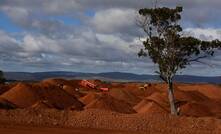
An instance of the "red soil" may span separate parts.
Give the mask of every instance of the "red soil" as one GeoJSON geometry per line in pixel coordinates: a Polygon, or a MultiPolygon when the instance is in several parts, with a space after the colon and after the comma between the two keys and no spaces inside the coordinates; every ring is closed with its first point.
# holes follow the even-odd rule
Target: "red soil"
{"type": "Polygon", "coordinates": [[[63,88],[63,90],[67,92],[69,94],[77,98],[83,97],[85,94],[78,91],[76,91],[80,89],[79,88],[66,85],[64,85],[63,88]]]}
{"type": "Polygon", "coordinates": [[[0,98],[0,109],[13,109],[17,108],[17,106],[11,102],[10,102],[7,100],[3,98],[0,98]]]}
{"type": "Polygon", "coordinates": [[[54,108],[53,105],[52,105],[47,101],[39,101],[37,102],[31,106],[31,108],[38,109],[47,109],[52,108],[50,109],[54,108]]]}
{"type": "Polygon", "coordinates": [[[120,89],[114,88],[110,90],[109,94],[113,97],[119,100],[122,100],[128,103],[133,106],[137,104],[141,99],[129,91],[130,90],[124,89],[120,89]]]}
{"type": "Polygon", "coordinates": [[[30,84],[18,83],[17,85],[8,91],[1,95],[1,97],[13,103],[17,106],[21,108],[23,108],[28,107],[32,105],[40,99],[40,96],[36,95],[37,90],[41,90],[36,87],[34,87],[30,84]]]}
{"type": "MultiPolygon", "coordinates": [[[[26,110],[22,110],[4,111],[0,111],[0,126],[7,126],[8,123],[10,126],[23,125],[30,128],[31,126],[42,127],[58,127],[63,128],[67,127],[68,129],[83,128],[88,129],[92,128],[95,129],[110,130],[125,131],[131,134],[136,133],[147,134],[145,133],[162,134],[220,134],[221,130],[221,123],[220,119],[210,118],[205,118],[183,117],[175,117],[168,114],[121,114],[113,112],[108,111],[96,110],[86,110],[79,112],[69,111],[43,110],[26,110]]],[[[90,132],[93,134],[93,131],[90,132]]]]}
{"type": "Polygon", "coordinates": [[[69,94],[77,98],[83,97],[85,94],[78,92],[77,89],[78,91],[81,87],[79,83],[82,81],[80,80],[72,80],[56,79],[47,79],[43,81],[42,80],[42,84],[52,86],[56,86],[62,89],[68,93],[69,94]]]}
{"type": "Polygon", "coordinates": [[[10,84],[0,84],[0,95],[4,93],[16,85],[18,83],[14,83],[10,84]]]}
{"type": "Polygon", "coordinates": [[[212,99],[221,100],[221,90],[220,86],[208,84],[194,84],[190,85],[186,84],[187,85],[178,85],[178,88],[184,91],[197,91],[208,97],[212,99]]]}
{"type": "Polygon", "coordinates": [[[143,89],[136,90],[138,91],[135,90],[134,92],[137,92],[135,94],[143,98],[147,97],[151,95],[153,95],[151,94],[158,92],[156,93],[160,93],[165,92],[158,89],[153,86],[150,87],[146,87],[148,88],[141,90],[143,89]]]}
{"type": "Polygon", "coordinates": [[[47,80],[43,80],[42,83],[54,85],[61,85],[59,84],[67,85],[71,85],[71,82],[67,80],[61,79],[45,79],[47,80]]]}
{"type": "Polygon", "coordinates": [[[125,113],[129,114],[132,113],[136,113],[135,110],[132,109],[131,104],[130,106],[127,102],[113,98],[113,97],[105,93],[103,93],[94,100],[85,106],[85,109],[101,109],[106,110],[113,111],[121,113],[125,113]]]}
{"type": "Polygon", "coordinates": [[[155,92],[157,93],[154,93],[151,95],[145,98],[146,99],[154,102],[158,104],[162,107],[166,109],[169,108],[169,103],[167,97],[167,93],[161,93],[155,92]]]}
{"type": "Polygon", "coordinates": [[[45,84],[43,85],[48,85],[62,87],[67,86],[72,88],[73,89],[79,88],[81,86],[79,84],[81,80],[71,80],[57,79],[45,79],[47,80],[43,80],[41,83],[45,84]]]}
{"type": "Polygon", "coordinates": [[[80,101],[84,104],[87,105],[98,98],[100,95],[100,93],[88,93],[88,94],[81,98],[80,97],[80,101]]]}
{"type": "Polygon", "coordinates": [[[202,133],[221,132],[221,87],[216,85],[206,84],[182,84],[176,83],[174,89],[176,105],[180,110],[181,117],[173,117],[169,115],[170,107],[168,100],[167,85],[160,83],[154,83],[146,88],[141,88],[145,83],[105,83],[101,81],[93,80],[90,82],[110,88],[110,91],[106,92],[95,91],[89,88],[84,88],[79,85],[80,80],[49,79],[38,83],[23,83],[4,85],[0,85],[2,89],[0,92],[0,109],[16,109],[14,110],[0,110],[0,124],[2,122],[22,124],[45,125],[72,127],[122,130],[131,131],[146,131],[152,133],[202,133]],[[20,110],[15,108],[24,108],[20,110]],[[75,110],[84,110],[79,112],[75,110]]]}
{"type": "MultiPolygon", "coordinates": [[[[53,127],[47,128],[49,127],[42,127],[40,126],[36,127],[16,125],[17,126],[12,126],[8,127],[0,126],[0,132],[4,134],[52,134],[50,133],[57,134],[132,134],[135,132],[119,131],[113,130],[99,129],[81,128],[62,128],[56,127],[56,126],[52,128],[53,127]]],[[[136,134],[140,134],[142,133],[138,133],[136,134]]]]}
{"type": "Polygon", "coordinates": [[[126,84],[121,83],[117,82],[113,82],[112,84],[111,82],[111,87],[114,88],[121,88],[122,89],[123,87],[124,89],[126,84]]]}
{"type": "Polygon", "coordinates": [[[56,86],[50,86],[42,84],[28,84],[20,83],[8,91],[1,95],[1,97],[13,103],[20,108],[25,108],[30,107],[37,102],[42,100],[46,100],[52,105],[56,108],[60,109],[64,109],[72,106],[75,105],[77,109],[78,107],[80,110],[83,106],[83,104],[74,97],[70,95],[63,90],[56,86]]]}
{"type": "Polygon", "coordinates": [[[185,115],[189,115],[198,117],[201,116],[212,116],[212,113],[209,106],[202,104],[192,102],[188,102],[190,103],[187,103],[182,106],[181,107],[181,113],[183,113],[185,115]]]}
{"type": "Polygon", "coordinates": [[[156,113],[169,113],[169,111],[161,106],[157,103],[156,102],[144,99],[145,100],[143,100],[135,106],[134,105],[134,109],[135,109],[137,113],[149,113],[147,114],[156,113]]]}
{"type": "Polygon", "coordinates": [[[189,101],[198,102],[205,101],[209,101],[209,98],[201,93],[197,91],[183,91],[179,89],[176,89],[174,92],[176,100],[183,101],[189,101]]]}

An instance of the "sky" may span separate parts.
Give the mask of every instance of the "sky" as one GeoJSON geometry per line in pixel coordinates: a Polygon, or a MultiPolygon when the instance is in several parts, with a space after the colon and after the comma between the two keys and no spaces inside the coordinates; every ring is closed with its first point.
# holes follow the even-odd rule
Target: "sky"
{"type": "MultiPolygon", "coordinates": [[[[141,8],[149,8],[153,6],[152,0],[0,0],[0,69],[4,71],[36,72],[51,71],[66,71],[89,72],[127,72],[141,74],[153,74],[157,70],[157,66],[153,64],[149,58],[138,58],[137,53],[142,46],[142,42],[138,38],[144,36],[143,31],[136,24],[137,11],[141,8]]],[[[183,6],[184,10],[182,14],[182,21],[180,22],[186,34],[205,40],[221,39],[221,19],[219,16],[221,12],[220,8],[221,4],[221,0],[159,0],[159,5],[173,8],[177,6],[183,6]]],[[[194,64],[183,70],[178,74],[185,74],[205,76],[221,76],[221,52],[217,52],[215,57],[203,60],[209,65],[199,64],[194,64]]]]}

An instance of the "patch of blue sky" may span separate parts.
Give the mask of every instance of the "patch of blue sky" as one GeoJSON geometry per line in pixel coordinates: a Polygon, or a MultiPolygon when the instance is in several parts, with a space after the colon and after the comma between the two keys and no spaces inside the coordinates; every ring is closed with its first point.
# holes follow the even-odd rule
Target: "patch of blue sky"
{"type": "Polygon", "coordinates": [[[213,22],[209,22],[204,25],[205,28],[221,28],[221,21],[215,21],[213,22]]]}
{"type": "Polygon", "coordinates": [[[183,28],[184,29],[189,28],[193,28],[194,26],[191,22],[187,21],[181,21],[181,25],[183,28]]]}
{"type": "Polygon", "coordinates": [[[0,29],[5,31],[8,32],[21,32],[24,30],[17,25],[12,22],[12,21],[4,12],[0,11],[0,19],[1,17],[0,24],[0,29]]]}
{"type": "Polygon", "coordinates": [[[221,28],[221,21],[219,20],[215,21],[211,21],[203,22],[196,23],[195,21],[194,23],[190,21],[182,21],[181,24],[184,29],[187,28],[221,28]]]}
{"type": "Polygon", "coordinates": [[[91,10],[86,10],[85,13],[85,15],[91,17],[95,16],[95,11],[91,10]]]}

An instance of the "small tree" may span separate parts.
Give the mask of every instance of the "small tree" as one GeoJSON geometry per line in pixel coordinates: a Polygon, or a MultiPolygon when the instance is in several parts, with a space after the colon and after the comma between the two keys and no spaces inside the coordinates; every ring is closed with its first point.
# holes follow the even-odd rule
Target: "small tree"
{"type": "Polygon", "coordinates": [[[4,84],[5,82],[4,74],[3,71],[0,71],[0,84],[4,84]]]}
{"type": "Polygon", "coordinates": [[[200,60],[209,56],[214,56],[214,49],[219,48],[221,43],[219,40],[207,41],[202,41],[198,39],[192,37],[188,37],[182,36],[182,28],[179,24],[181,17],[180,13],[182,12],[183,8],[181,7],[177,7],[174,9],[164,7],[160,8],[157,7],[149,9],[139,9],[139,15],[138,24],[144,31],[147,35],[145,40],[143,43],[144,48],[139,51],[138,56],[149,56],[155,64],[157,64],[159,69],[157,72],[160,76],[160,78],[168,84],[168,96],[171,110],[171,114],[178,115],[176,106],[175,105],[175,101],[173,87],[173,80],[178,70],[185,68],[193,62],[201,62],[200,60]]]}

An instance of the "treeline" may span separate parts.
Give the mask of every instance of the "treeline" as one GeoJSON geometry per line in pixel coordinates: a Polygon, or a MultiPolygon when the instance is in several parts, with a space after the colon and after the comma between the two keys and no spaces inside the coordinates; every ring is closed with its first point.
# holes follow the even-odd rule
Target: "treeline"
{"type": "Polygon", "coordinates": [[[6,81],[6,79],[5,79],[3,71],[0,71],[0,84],[4,84],[6,81]]]}

